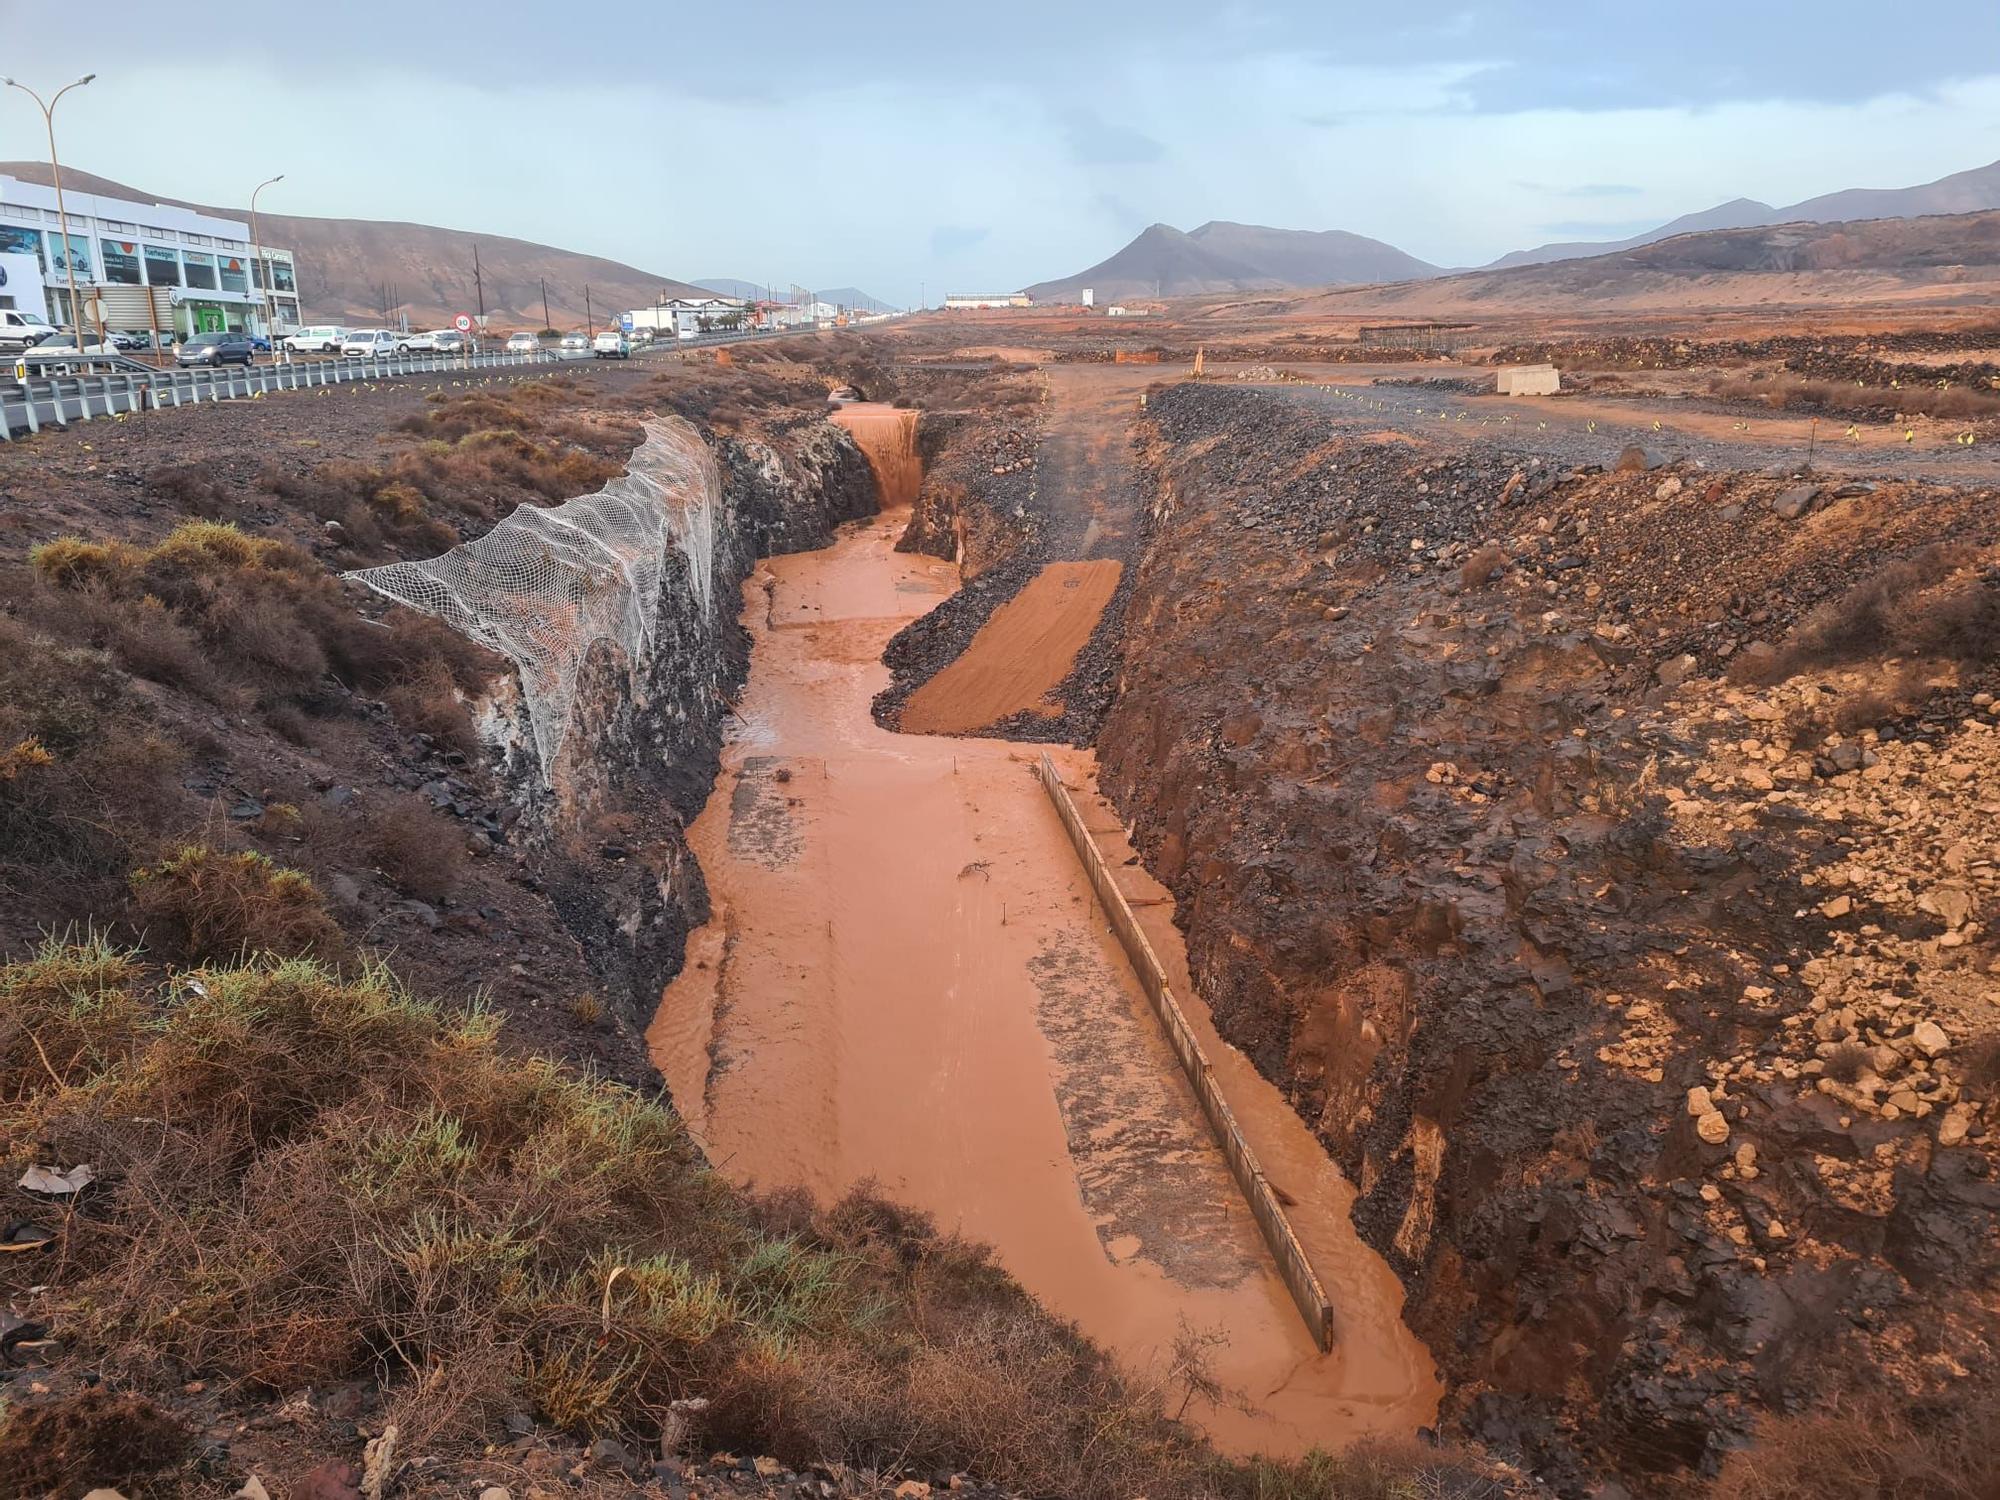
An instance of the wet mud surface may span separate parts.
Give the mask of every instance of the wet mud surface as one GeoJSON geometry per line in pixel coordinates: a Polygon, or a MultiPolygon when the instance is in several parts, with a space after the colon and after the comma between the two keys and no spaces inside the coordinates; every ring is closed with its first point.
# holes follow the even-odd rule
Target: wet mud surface
{"type": "MultiPolygon", "coordinates": [[[[1077,864],[1023,748],[1004,741],[898,735],[873,723],[868,704],[885,680],[881,648],[900,626],[949,594],[955,569],[892,549],[905,518],[894,513],[852,527],[827,551],[770,560],[744,591],[754,643],[750,681],[725,747],[719,788],[689,834],[711,891],[715,918],[691,936],[687,966],[667,990],[649,1036],[655,1060],[709,1157],[738,1180],[832,1195],[865,1179],[981,1241],[1044,1303],[1139,1370],[1161,1370],[1182,1327],[1224,1336],[1216,1371],[1234,1397],[1189,1411],[1227,1448],[1293,1452],[1370,1432],[1407,1433],[1431,1418],[1429,1363],[1384,1298],[1355,1308],[1344,1346],[1328,1357],[1314,1350],[1077,864]]],[[[1395,1284],[1348,1231],[1341,1254],[1395,1284]]],[[[1062,750],[1067,774],[1089,781],[1089,756],[1062,750]]]]}

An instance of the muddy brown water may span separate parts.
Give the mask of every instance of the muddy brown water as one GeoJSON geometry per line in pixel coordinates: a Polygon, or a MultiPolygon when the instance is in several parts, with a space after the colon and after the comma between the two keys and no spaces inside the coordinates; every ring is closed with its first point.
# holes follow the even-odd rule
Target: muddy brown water
{"type": "MultiPolygon", "coordinates": [[[[686,968],[666,990],[648,1039],[681,1113],[718,1167],[741,1182],[835,1196],[864,1179],[996,1251],[1002,1264],[1048,1308],[1115,1353],[1136,1375],[1163,1379],[1182,1326],[1223,1337],[1214,1370],[1238,1398],[1188,1411],[1229,1450],[1293,1453],[1374,1433],[1405,1434],[1434,1419],[1437,1391],[1430,1357],[1400,1320],[1401,1287],[1347,1224],[1347,1187],[1282,1098],[1232,1049],[1205,1037],[1231,1071],[1232,1104],[1273,1174],[1300,1204],[1299,1231],[1338,1306],[1342,1331],[1334,1354],[1320,1354],[1302,1324],[1031,767],[1038,751],[1006,741],[894,734],[873,723],[870,700],[889,680],[880,654],[891,635],[957,587],[952,564],[893,551],[908,515],[900,507],[846,529],[829,549],[768,560],[744,587],[753,666],[715,790],[690,836],[713,896],[713,919],[690,938],[686,968]]],[[[1054,747],[1066,780],[1094,789],[1093,756],[1054,747]]],[[[1172,964],[1183,961],[1170,919],[1152,935],[1172,964]]]]}
{"type": "Polygon", "coordinates": [[[876,476],[884,508],[904,509],[914,504],[922,478],[922,467],[917,445],[918,413],[913,409],[898,408],[885,403],[853,402],[842,405],[831,419],[848,430],[862,450],[876,476]]]}

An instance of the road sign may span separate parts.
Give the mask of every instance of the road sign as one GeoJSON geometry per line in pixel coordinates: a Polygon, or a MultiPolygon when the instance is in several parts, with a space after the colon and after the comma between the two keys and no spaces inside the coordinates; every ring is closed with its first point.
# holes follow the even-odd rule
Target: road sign
{"type": "Polygon", "coordinates": [[[632,313],[628,312],[620,316],[620,328],[628,334],[634,330],[634,319],[632,313]]]}
{"type": "Polygon", "coordinates": [[[459,333],[469,333],[474,326],[472,317],[468,314],[462,312],[454,316],[453,326],[459,333]]]}

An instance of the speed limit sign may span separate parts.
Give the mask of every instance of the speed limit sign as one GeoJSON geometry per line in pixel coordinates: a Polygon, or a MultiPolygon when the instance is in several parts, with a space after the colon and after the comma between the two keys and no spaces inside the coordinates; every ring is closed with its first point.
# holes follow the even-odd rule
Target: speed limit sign
{"type": "Polygon", "coordinates": [[[472,329],[474,322],[473,318],[468,314],[461,312],[453,318],[453,327],[461,333],[467,333],[472,329]]]}

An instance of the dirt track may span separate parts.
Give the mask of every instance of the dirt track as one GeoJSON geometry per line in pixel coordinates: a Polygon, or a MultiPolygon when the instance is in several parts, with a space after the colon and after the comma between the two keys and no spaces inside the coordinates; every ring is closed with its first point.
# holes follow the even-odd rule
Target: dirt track
{"type": "Polygon", "coordinates": [[[912,695],[904,709],[900,727],[907,733],[956,734],[973,733],[1015,713],[1052,714],[1061,710],[1048,699],[1069,673],[1116,588],[1123,568],[1117,560],[1049,563],[1019,594],[999,608],[976,635],[965,653],[912,695]]]}

